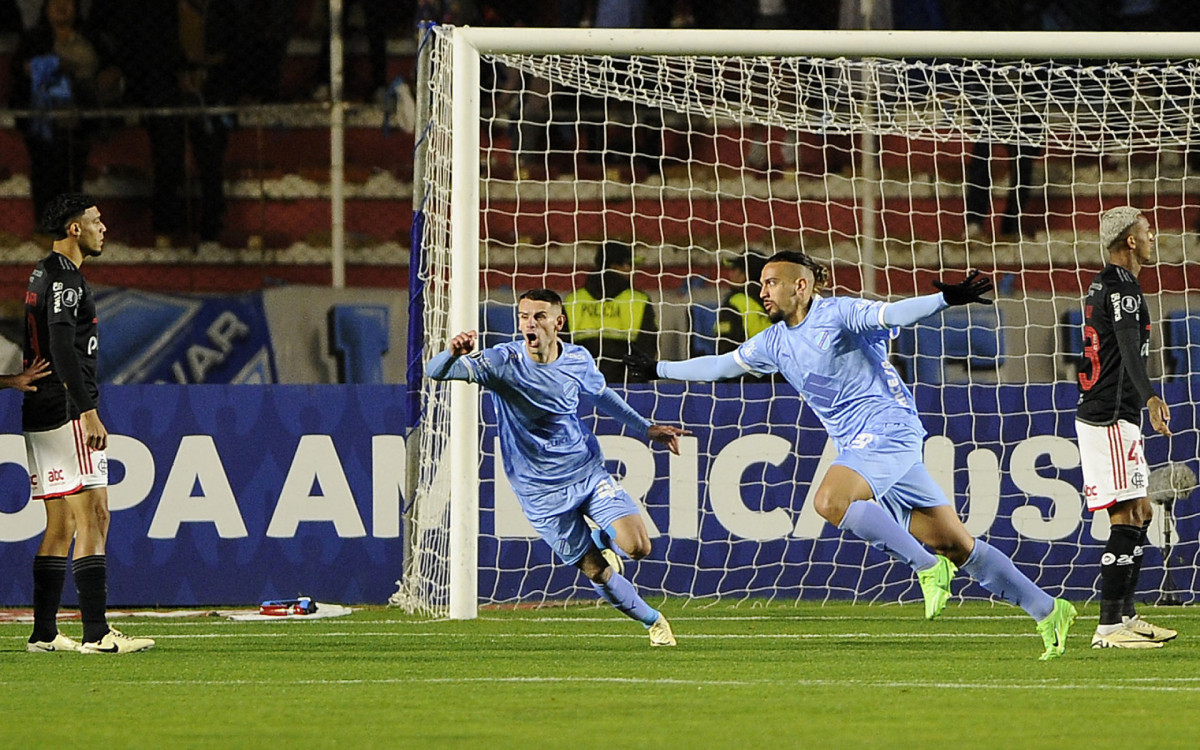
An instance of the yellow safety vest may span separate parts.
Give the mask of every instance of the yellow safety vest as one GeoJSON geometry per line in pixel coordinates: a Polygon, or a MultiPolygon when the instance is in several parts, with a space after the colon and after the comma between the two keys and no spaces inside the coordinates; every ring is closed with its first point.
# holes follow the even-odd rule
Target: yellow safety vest
{"type": "Polygon", "coordinates": [[[613,339],[631,342],[636,340],[641,330],[646,308],[650,301],[645,293],[628,289],[611,299],[596,300],[586,289],[579,289],[568,296],[564,303],[564,311],[567,315],[569,329],[574,342],[598,338],[613,339]]]}
{"type": "MultiPolygon", "coordinates": [[[[744,293],[736,293],[729,298],[727,304],[741,315],[743,331],[747,340],[770,326],[771,322],[764,309],[761,302],[744,293]]],[[[728,323],[717,322],[718,334],[727,335],[731,333],[728,323]]]]}

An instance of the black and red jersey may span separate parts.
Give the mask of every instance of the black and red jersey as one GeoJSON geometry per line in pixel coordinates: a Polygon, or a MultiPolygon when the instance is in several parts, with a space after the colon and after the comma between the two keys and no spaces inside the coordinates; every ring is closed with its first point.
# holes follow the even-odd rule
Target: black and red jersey
{"type": "Polygon", "coordinates": [[[1110,263],[1097,276],[1089,287],[1085,302],[1083,339],[1084,345],[1082,365],[1078,374],[1080,394],[1077,410],[1078,419],[1088,424],[1111,425],[1120,419],[1140,425],[1141,411],[1152,393],[1147,370],[1151,322],[1147,304],[1137,279],[1128,269],[1110,263]],[[1120,341],[1123,334],[1129,347],[1123,353],[1120,341]]]}
{"type": "Polygon", "coordinates": [[[26,367],[37,356],[50,362],[50,373],[36,383],[37,391],[24,393],[22,427],[24,431],[43,431],[57,428],[97,406],[99,398],[97,381],[98,331],[95,302],[92,291],[76,265],[62,254],[53,252],[37,264],[31,275],[25,299],[25,337],[24,358],[26,367]]]}

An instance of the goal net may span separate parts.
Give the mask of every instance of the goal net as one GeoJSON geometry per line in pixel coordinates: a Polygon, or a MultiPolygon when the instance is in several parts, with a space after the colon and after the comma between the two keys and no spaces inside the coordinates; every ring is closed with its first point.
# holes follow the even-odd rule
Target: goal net
{"type": "MultiPolygon", "coordinates": [[[[457,331],[478,328],[486,346],[514,337],[514,296],[530,288],[596,291],[599,273],[611,291],[629,283],[648,297],[642,316],[622,317],[601,336],[576,319],[576,341],[591,337],[605,359],[634,345],[670,360],[730,350],[756,323],[742,274],[758,274],[749,256],[800,248],[830,267],[831,293],[893,299],[933,291],[932,281],[979,268],[995,276],[996,305],[953,309],[900,333],[891,357],[913,390],[927,430],[926,463],[973,533],[987,539],[1052,594],[1078,600],[1093,598],[1108,518],[1084,512],[1073,423],[1083,295],[1103,263],[1097,222],[1104,209],[1126,204],[1141,208],[1158,232],[1158,263],[1140,274],[1153,316],[1150,373],[1172,410],[1173,437],[1145,436],[1156,512],[1139,596],[1153,602],[1169,589],[1190,601],[1200,521],[1191,501],[1197,454],[1195,379],[1200,370],[1200,306],[1195,265],[1187,260],[1200,216],[1195,140],[1200,68],[1178,50],[1200,49],[1190,35],[1129,36],[1118,48],[1110,35],[514,30],[435,28],[428,38],[428,123],[422,143],[419,259],[426,361],[457,331]],[[595,265],[629,250],[631,275],[595,265]],[[741,314],[719,312],[739,292],[741,314]]],[[[651,448],[606,417],[590,414],[613,473],[640,504],[655,550],[632,568],[631,578],[643,593],[708,601],[842,599],[881,603],[921,600],[912,571],[821,520],[810,496],[835,453],[823,430],[787,383],[746,379],[714,384],[636,383],[610,361],[609,381],[641,414],[694,430],[678,457],[651,448]]],[[[530,529],[502,472],[491,397],[468,385],[423,383],[419,475],[407,511],[409,553],[396,603],[437,616],[472,617],[478,604],[524,604],[595,599],[582,575],[559,562],[530,529]]],[[[955,584],[956,596],[988,596],[963,576],[955,584]]]]}

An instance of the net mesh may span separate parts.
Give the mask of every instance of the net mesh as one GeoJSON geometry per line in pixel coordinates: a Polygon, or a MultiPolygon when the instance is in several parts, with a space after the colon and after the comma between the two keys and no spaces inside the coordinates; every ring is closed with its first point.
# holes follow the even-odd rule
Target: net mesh
{"type": "MultiPolygon", "coordinates": [[[[830,267],[832,293],[891,299],[932,291],[931,281],[977,267],[995,274],[997,305],[959,308],[900,333],[892,359],[913,390],[927,430],[926,463],[973,532],[1000,548],[1051,593],[1084,600],[1093,596],[1107,522],[1083,512],[1073,425],[1082,297],[1104,262],[1096,239],[1100,213],[1126,203],[1141,208],[1158,231],[1158,263],[1140,276],[1155,321],[1149,370],[1173,408],[1174,437],[1146,436],[1152,469],[1196,463],[1193,385],[1194,266],[1186,258],[1200,208],[1189,149],[1197,91],[1196,61],[1085,64],[1048,61],[829,59],[778,57],[485,55],[482,74],[480,328],[486,346],[513,337],[513,298],[524,289],[546,286],[567,294],[596,283],[597,249],[624,245],[632,251],[632,287],[647,294],[647,314],[595,344],[612,385],[653,421],[684,424],[695,431],[678,458],[651,449],[602,415],[595,422],[610,467],[643,508],[655,551],[634,568],[633,579],[642,591],[697,599],[854,598],[873,602],[920,599],[912,572],[819,519],[810,495],[835,453],[823,430],[787,385],[762,378],[708,385],[635,382],[613,358],[631,346],[670,360],[730,350],[756,324],[750,312],[721,311],[744,287],[747,258],[799,247],[830,267]]],[[[533,535],[500,469],[490,397],[484,395],[479,474],[481,511],[479,597],[484,604],[594,599],[589,585],[533,535]]],[[[420,517],[404,585],[435,609],[443,599],[445,498],[436,480],[444,443],[444,390],[426,383],[420,517]]],[[[434,52],[429,150],[423,276],[436,287],[452,272],[448,261],[449,30],[439,29],[434,52]]],[[[1178,584],[1191,591],[1197,520],[1188,503],[1157,504],[1151,541],[1171,554],[1178,584]]],[[[426,302],[426,358],[443,349],[447,339],[444,286],[426,302]]],[[[1142,597],[1157,598],[1166,554],[1147,553],[1142,597]]],[[[963,596],[988,596],[974,583],[955,584],[963,596]]]]}

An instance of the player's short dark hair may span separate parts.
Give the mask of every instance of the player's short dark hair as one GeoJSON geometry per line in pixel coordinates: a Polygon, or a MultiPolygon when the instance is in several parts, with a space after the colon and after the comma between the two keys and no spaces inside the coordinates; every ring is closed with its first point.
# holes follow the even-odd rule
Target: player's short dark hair
{"type": "Polygon", "coordinates": [[[67,235],[67,226],[78,218],[90,208],[96,205],[96,201],[92,196],[82,193],[64,193],[53,198],[47,205],[41,218],[40,231],[53,237],[57,240],[65,239],[67,235]]]}
{"type": "Polygon", "coordinates": [[[829,274],[827,268],[802,251],[790,250],[784,250],[776,253],[767,259],[766,264],[782,262],[797,264],[809,268],[814,277],[814,283],[817,289],[826,287],[829,282],[829,274]]]}
{"type": "Polygon", "coordinates": [[[529,300],[546,302],[556,306],[562,309],[564,305],[562,297],[556,292],[550,289],[544,288],[527,290],[519,296],[518,301],[529,299],[529,300]]]}

